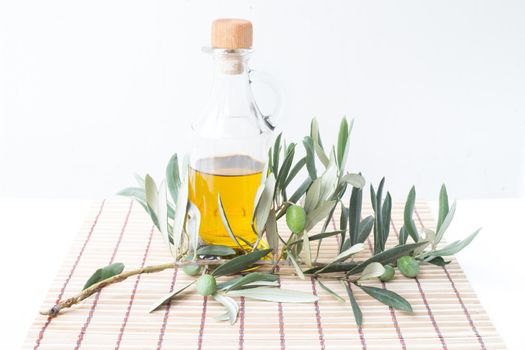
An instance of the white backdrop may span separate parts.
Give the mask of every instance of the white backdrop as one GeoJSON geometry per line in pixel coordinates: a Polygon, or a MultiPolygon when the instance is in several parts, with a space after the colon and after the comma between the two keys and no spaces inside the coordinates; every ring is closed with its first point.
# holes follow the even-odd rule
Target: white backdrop
{"type": "MultiPolygon", "coordinates": [[[[253,21],[255,53],[251,66],[271,73],[281,85],[286,103],[281,126],[289,140],[300,141],[312,116],[318,117],[325,139],[334,138],[340,118],[345,115],[356,120],[352,142],[351,166],[375,182],[384,174],[396,198],[404,197],[413,183],[417,186],[420,198],[435,198],[441,182],[446,181],[451,195],[459,198],[512,197],[525,195],[525,37],[525,2],[516,1],[282,1],[56,1],[0,1],[0,197],[105,197],[133,182],[131,173],[149,171],[158,177],[172,152],[187,149],[189,125],[208,96],[211,80],[211,60],[199,50],[209,43],[210,22],[217,17],[244,17],[253,21]]],[[[261,105],[267,100],[261,91],[261,105]]]]}

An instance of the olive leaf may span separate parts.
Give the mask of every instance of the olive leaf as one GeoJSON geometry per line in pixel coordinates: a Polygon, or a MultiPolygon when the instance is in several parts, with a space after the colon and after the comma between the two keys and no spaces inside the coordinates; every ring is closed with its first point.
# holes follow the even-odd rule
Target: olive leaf
{"type": "Polygon", "coordinates": [[[336,191],[339,182],[338,173],[335,157],[335,153],[332,151],[329,164],[320,178],[321,180],[319,198],[317,204],[328,199],[332,197],[336,191]]]}
{"type": "Polygon", "coordinates": [[[405,299],[396,293],[392,291],[386,289],[369,286],[358,285],[361,289],[369,295],[382,303],[395,309],[407,312],[413,312],[412,308],[409,302],[405,299]]]}
{"type": "Polygon", "coordinates": [[[375,221],[373,229],[374,231],[374,254],[380,253],[385,249],[385,245],[388,238],[390,226],[391,204],[391,197],[388,192],[384,202],[382,196],[385,180],[384,176],[379,184],[377,192],[376,194],[372,185],[371,186],[371,191],[372,203],[375,214],[375,221]]]}
{"type": "Polygon", "coordinates": [[[262,250],[253,252],[243,255],[238,256],[218,266],[212,273],[213,276],[218,277],[222,276],[236,273],[246,269],[259,260],[271,252],[271,249],[262,250]]]}
{"type": "Polygon", "coordinates": [[[145,186],[146,202],[150,210],[157,215],[158,215],[158,194],[157,187],[154,180],[153,179],[148,173],[145,177],[145,186]]]}
{"type": "Polygon", "coordinates": [[[256,242],[257,244],[261,241],[257,241],[253,243],[250,242],[246,239],[241,236],[235,236],[235,238],[241,241],[249,247],[250,247],[252,251],[258,248],[255,245],[256,242]]]}
{"type": "Polygon", "coordinates": [[[326,265],[326,266],[315,272],[316,274],[321,273],[328,269],[328,268],[334,264],[341,262],[347,259],[353,255],[359,252],[364,248],[364,244],[363,243],[359,243],[350,247],[339,254],[335,257],[333,261],[326,265]]]}
{"type": "Polygon", "coordinates": [[[130,197],[139,202],[144,208],[147,211],[146,203],[145,194],[144,188],[134,187],[128,187],[118,192],[117,195],[128,197],[130,197]]]}
{"type": "Polygon", "coordinates": [[[133,174],[135,180],[140,187],[143,188],[144,188],[145,184],[144,178],[140,175],[136,173],[133,174]]]}
{"type": "Polygon", "coordinates": [[[477,235],[480,231],[482,229],[480,228],[463,240],[453,242],[444,247],[444,248],[427,253],[427,256],[435,256],[433,257],[442,256],[451,256],[457,253],[467,246],[467,245],[471,243],[472,241],[477,235]]]}
{"type": "Polygon", "coordinates": [[[381,264],[377,262],[373,262],[369,264],[364,268],[358,281],[362,281],[366,280],[373,279],[380,277],[385,271],[385,269],[382,264],[381,264]]]}
{"type": "Polygon", "coordinates": [[[363,250],[365,244],[361,243],[357,243],[339,254],[338,254],[332,262],[333,263],[335,263],[340,262],[345,260],[351,256],[363,250]]]}
{"type": "Polygon", "coordinates": [[[332,296],[337,300],[342,303],[346,302],[345,301],[345,300],[331,289],[324,284],[318,279],[316,279],[316,280],[320,287],[330,294],[332,296]]]}
{"type": "Polygon", "coordinates": [[[440,232],[440,228],[448,214],[449,210],[448,196],[445,184],[443,184],[440,190],[439,199],[439,211],[436,232],[440,232]]]}
{"type": "MultiPolygon", "coordinates": [[[[259,274],[267,275],[255,280],[244,282],[238,288],[244,289],[246,288],[250,288],[258,286],[278,286],[278,276],[274,275],[270,273],[264,273],[256,272],[254,273],[259,274]],[[276,280],[272,280],[273,278],[268,276],[276,276],[276,280]]],[[[216,289],[219,291],[223,291],[228,289],[232,286],[236,284],[252,273],[239,277],[233,278],[216,284],[216,289]]]]}
{"type": "Polygon", "coordinates": [[[278,254],[279,250],[279,235],[278,230],[275,210],[272,208],[269,213],[266,223],[266,227],[265,230],[268,243],[269,247],[272,249],[274,254],[278,254]]]}
{"type": "Polygon", "coordinates": [[[381,219],[382,219],[382,243],[381,247],[383,251],[384,250],[389,236],[390,230],[391,215],[392,207],[392,200],[391,196],[389,192],[387,192],[387,194],[383,203],[381,219]]]}
{"type": "Polygon", "coordinates": [[[408,236],[407,232],[404,226],[402,226],[399,232],[399,245],[403,245],[406,244],[408,236]]]}
{"type": "Polygon", "coordinates": [[[236,290],[225,293],[230,296],[242,296],[247,298],[265,301],[276,302],[301,303],[304,302],[314,302],[320,300],[317,296],[311,294],[298,291],[279,288],[265,287],[256,287],[256,288],[236,290]]]}
{"type": "Polygon", "coordinates": [[[414,249],[426,243],[424,242],[418,242],[420,243],[415,243],[398,246],[388,249],[380,253],[373,256],[357,265],[356,267],[351,270],[347,272],[347,275],[353,275],[362,272],[367,265],[374,262],[378,262],[384,265],[395,262],[398,258],[405,255],[409,255],[414,249]]]}
{"type": "Polygon", "coordinates": [[[342,169],[343,167],[343,160],[346,150],[346,146],[348,139],[348,121],[344,118],[343,118],[339,127],[339,134],[337,137],[337,163],[339,164],[339,168],[342,169]]]}
{"type": "Polygon", "coordinates": [[[304,209],[307,213],[315,209],[319,201],[319,197],[321,189],[321,178],[316,178],[318,179],[315,179],[306,193],[306,195],[304,203],[304,209]]]}
{"type": "MultiPolygon", "coordinates": [[[[276,287],[280,285],[278,281],[256,281],[251,283],[249,283],[239,288],[244,289],[245,289],[257,287],[262,286],[276,287]]],[[[237,282],[238,281],[244,277],[238,277],[240,278],[235,278],[217,284],[216,289],[221,291],[226,289],[237,282]]]]}
{"type": "Polygon", "coordinates": [[[181,177],[181,183],[177,197],[177,200],[175,208],[175,213],[173,223],[173,244],[178,256],[182,241],[182,237],[184,228],[184,223],[186,218],[186,214],[188,201],[188,176],[187,172],[188,166],[188,157],[185,157],[183,163],[181,177]]]}
{"type": "Polygon", "coordinates": [[[340,182],[345,182],[355,188],[362,188],[365,186],[366,182],[365,178],[360,174],[350,173],[348,173],[341,177],[340,182]]]}
{"type": "Polygon", "coordinates": [[[289,202],[293,203],[297,203],[299,200],[306,192],[311,186],[312,185],[312,181],[308,176],[308,178],[304,180],[302,184],[300,185],[289,199],[289,202]]]}
{"type": "Polygon", "coordinates": [[[168,163],[166,170],[166,181],[173,203],[177,203],[178,193],[181,185],[181,181],[179,171],[178,158],[177,154],[173,154],[168,163]]]}
{"type": "Polygon", "coordinates": [[[341,282],[345,287],[349,298],[356,323],[359,327],[362,326],[362,321],[363,319],[362,312],[357,302],[353,293],[349,282],[347,282],[341,281],[341,282]]]}
{"type": "Polygon", "coordinates": [[[229,320],[231,326],[235,323],[237,319],[239,311],[239,306],[235,300],[227,296],[220,294],[216,293],[212,295],[216,301],[220,303],[224,306],[226,310],[225,314],[215,318],[221,320],[229,320]]]}
{"type": "Polygon", "coordinates": [[[442,256],[438,256],[426,261],[427,262],[434,265],[439,266],[445,266],[451,262],[452,261],[445,261],[442,256]]]}
{"type": "Polygon", "coordinates": [[[274,282],[278,280],[278,276],[270,273],[252,272],[236,280],[225,288],[223,290],[227,292],[233,290],[239,289],[244,286],[256,282],[264,281],[265,282],[274,282]]]}
{"type": "Polygon", "coordinates": [[[158,194],[156,185],[152,177],[148,173],[145,177],[145,202],[146,202],[145,206],[147,211],[156,227],[160,230],[158,219],[158,209],[157,211],[158,203],[158,194]]]}
{"type": "Polygon", "coordinates": [[[97,269],[86,282],[81,290],[84,290],[95,284],[112,277],[121,273],[124,269],[124,264],[120,263],[113,263],[113,264],[97,269]]]}
{"type": "Polygon", "coordinates": [[[377,211],[377,197],[376,192],[374,188],[373,184],[370,184],[370,196],[372,208],[375,211],[377,211]]]}
{"type": "Polygon", "coordinates": [[[167,186],[165,181],[162,181],[159,187],[158,198],[158,219],[159,229],[165,242],[169,249],[173,257],[173,253],[172,244],[173,240],[172,235],[172,229],[168,222],[168,213],[167,190],[167,186]]]}
{"type": "Polygon", "coordinates": [[[266,176],[263,181],[262,179],[261,182],[257,190],[254,198],[252,216],[252,226],[255,230],[255,217],[258,207],[262,193],[263,193],[266,186],[266,176]]]}
{"type": "Polygon", "coordinates": [[[214,256],[228,256],[236,254],[236,251],[230,247],[221,245],[206,245],[208,246],[203,246],[199,247],[195,255],[214,256]]]}
{"type": "MultiPolygon", "coordinates": [[[[131,198],[139,203],[149,215],[157,228],[158,222],[156,215],[150,211],[147,205],[146,201],[146,197],[144,188],[134,187],[128,187],[118,192],[117,195],[131,198]]],[[[173,218],[174,214],[174,210],[172,206],[168,203],[168,216],[173,218]]]]}
{"type": "Polygon", "coordinates": [[[260,184],[256,192],[253,203],[252,220],[252,226],[255,221],[255,215],[260,198],[264,190],[266,185],[266,181],[269,173],[268,168],[271,163],[270,161],[265,164],[265,165],[262,171],[261,177],[260,184]]]}
{"type": "MultiPolygon", "coordinates": [[[[335,228],[335,220],[333,220],[333,216],[335,213],[338,202],[341,204],[341,208],[340,221],[345,220],[343,217],[345,215],[344,212],[345,210],[344,205],[340,199],[341,198],[335,198],[333,206],[325,218],[325,221],[321,229],[321,233],[327,232],[327,229],[330,224],[333,223],[335,228]]],[[[346,237],[346,229],[340,226],[338,231],[341,231],[339,240],[341,241],[339,245],[343,244],[346,237]]],[[[316,254],[315,261],[319,258],[320,250],[322,243],[322,238],[317,245],[317,250],[316,254]]]]}
{"type": "Polygon", "coordinates": [[[348,156],[349,150],[349,138],[353,125],[353,121],[352,119],[349,125],[346,119],[347,118],[343,118],[340,125],[337,144],[337,162],[341,171],[345,168],[346,162],[348,156]]]}
{"type": "MultiPolygon", "coordinates": [[[[342,230],[339,230],[335,231],[330,231],[324,232],[310,236],[309,235],[309,240],[310,242],[326,238],[337,235],[339,235],[345,231],[342,230]]],[[[300,242],[302,243],[302,240],[296,240],[288,244],[289,247],[300,242]]]]}
{"type": "Polygon", "coordinates": [[[246,252],[246,250],[243,245],[239,242],[238,238],[233,232],[228,219],[222,202],[220,192],[218,195],[218,205],[219,215],[224,226],[228,234],[232,240],[233,241],[245,252],[246,252]]]}
{"type": "Polygon", "coordinates": [[[303,247],[302,251],[304,252],[304,261],[308,267],[312,267],[312,256],[310,242],[308,238],[308,236],[306,232],[304,232],[303,235],[303,243],[302,247],[303,247]]]}
{"type": "Polygon", "coordinates": [[[286,188],[285,184],[287,180],[290,169],[292,165],[295,153],[295,149],[296,143],[291,143],[286,151],[286,155],[276,179],[276,193],[280,190],[284,192],[286,188]]]}
{"type": "MultiPolygon", "coordinates": [[[[345,207],[344,203],[340,202],[341,206],[340,223],[340,230],[342,230],[345,234],[348,227],[349,217],[350,213],[349,208],[345,207]]],[[[345,236],[344,234],[343,237],[345,236]]]]}
{"type": "Polygon", "coordinates": [[[329,164],[329,159],[326,154],[324,150],[320,136],[318,124],[316,118],[313,118],[311,122],[310,135],[313,141],[313,145],[317,156],[322,163],[325,167],[329,164]]]}
{"type": "Polygon", "coordinates": [[[420,240],[420,242],[424,243],[426,243],[421,246],[415,249],[413,253],[413,254],[416,258],[418,256],[434,241],[436,233],[432,230],[425,228],[423,228],[423,232],[425,233],[425,238],[420,240]]]}
{"type": "Polygon", "coordinates": [[[268,173],[271,173],[273,169],[273,154],[272,156],[273,151],[273,147],[270,147],[268,150],[268,159],[267,163],[268,167],[267,169],[268,173]]]}
{"type": "Polygon", "coordinates": [[[226,321],[230,320],[230,317],[228,313],[225,313],[220,315],[214,316],[214,318],[215,320],[220,321],[226,321]]]}
{"type": "Polygon", "coordinates": [[[273,156],[271,169],[272,173],[276,176],[277,176],[279,168],[279,158],[281,150],[281,143],[282,133],[280,133],[276,138],[272,149],[273,151],[273,156]]]}
{"type": "Polygon", "coordinates": [[[286,189],[294,178],[305,165],[306,163],[306,157],[303,157],[296,163],[290,171],[283,185],[283,188],[286,189]]]}
{"type": "Polygon", "coordinates": [[[310,136],[306,136],[303,140],[303,144],[306,152],[306,166],[308,171],[309,177],[314,181],[317,177],[317,173],[315,161],[315,157],[314,152],[315,152],[312,138],[310,136]]]}
{"type": "Polygon", "coordinates": [[[276,183],[275,178],[273,174],[269,174],[265,182],[265,185],[255,209],[254,214],[254,223],[258,233],[260,235],[262,234],[271,208],[272,206],[276,183]]]}
{"type": "Polygon", "coordinates": [[[350,199],[349,208],[349,235],[350,239],[348,244],[353,245],[358,243],[358,235],[360,223],[361,214],[362,206],[362,189],[355,187],[352,190],[350,199]]]}
{"type": "Polygon", "coordinates": [[[337,202],[333,200],[329,201],[324,201],[316,208],[307,213],[305,229],[306,233],[307,232],[314,228],[315,225],[324,218],[334,209],[337,202]]]}
{"type": "Polygon", "coordinates": [[[414,222],[412,218],[414,210],[416,194],[414,185],[411,189],[407,198],[404,210],[404,226],[406,231],[415,242],[419,241],[419,235],[416,227],[414,222]]]}
{"type": "Polygon", "coordinates": [[[337,263],[329,264],[329,266],[318,266],[304,271],[304,274],[316,274],[319,270],[323,269],[323,273],[344,272],[350,271],[352,269],[358,265],[358,263],[354,262],[339,262],[341,263],[337,263]]]}
{"type": "MultiPolygon", "coordinates": [[[[439,229],[438,229],[435,237],[433,242],[433,246],[434,248],[439,244],[452,221],[455,214],[456,208],[456,202],[454,201],[452,205],[449,209],[446,216],[445,217],[439,226],[439,229]]],[[[440,214],[441,212],[441,205],[440,207],[440,214]]]]}
{"type": "Polygon", "coordinates": [[[118,192],[117,195],[123,196],[132,197],[136,198],[145,202],[145,195],[144,188],[136,187],[127,187],[118,192]]]}
{"type": "Polygon", "coordinates": [[[197,280],[193,280],[193,281],[186,285],[178,289],[172,291],[166,295],[162,296],[159,300],[154,303],[153,303],[148,312],[150,313],[157,310],[158,308],[169,301],[173,298],[178,295],[197,282],[197,280]]]}
{"type": "Polygon", "coordinates": [[[359,228],[356,243],[362,243],[366,241],[366,240],[369,236],[372,230],[375,218],[373,216],[369,216],[360,221],[359,228]]]}
{"type": "Polygon", "coordinates": [[[298,277],[303,280],[305,279],[304,273],[303,272],[301,268],[297,262],[294,256],[290,253],[288,253],[288,257],[290,260],[293,266],[294,267],[298,277]]]}
{"type": "Polygon", "coordinates": [[[189,253],[194,256],[199,244],[199,236],[201,219],[201,215],[198,207],[194,205],[190,200],[188,203],[188,211],[187,209],[188,219],[186,225],[186,230],[188,235],[189,241],[189,253]]]}

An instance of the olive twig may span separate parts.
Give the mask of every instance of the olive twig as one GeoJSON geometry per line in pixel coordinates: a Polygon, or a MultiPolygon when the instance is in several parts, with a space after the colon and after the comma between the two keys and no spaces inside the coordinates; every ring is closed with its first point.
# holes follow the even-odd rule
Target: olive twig
{"type": "MultiPolygon", "coordinates": [[[[157,265],[153,265],[123,272],[101,281],[83,290],[76,295],[65,300],[59,302],[52,307],[48,309],[40,311],[40,315],[46,315],[52,317],[57,316],[60,311],[71,307],[74,305],[79,303],[108,286],[123,281],[132,276],[143,274],[154,273],[177,267],[182,267],[195,264],[205,266],[204,274],[208,271],[210,266],[223,264],[222,260],[203,259],[203,260],[192,261],[190,260],[166,263],[157,265]]],[[[254,266],[260,266],[264,265],[273,266],[274,262],[267,260],[259,260],[252,264],[254,266]]],[[[288,273],[280,273],[280,275],[295,275],[288,273]]],[[[287,264],[279,264],[282,265],[289,265],[287,264]]]]}

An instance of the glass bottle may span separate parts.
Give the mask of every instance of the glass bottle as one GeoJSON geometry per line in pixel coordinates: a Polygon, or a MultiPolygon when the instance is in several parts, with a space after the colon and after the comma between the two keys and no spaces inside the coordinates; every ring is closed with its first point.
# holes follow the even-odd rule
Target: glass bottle
{"type": "Polygon", "coordinates": [[[248,67],[248,61],[252,52],[252,24],[245,20],[224,19],[215,21],[212,26],[212,47],[202,49],[213,57],[215,69],[211,96],[200,118],[196,120],[192,126],[193,132],[193,145],[190,157],[189,182],[189,200],[199,208],[201,216],[200,237],[206,244],[225,245],[234,248],[239,248],[227,232],[221,219],[218,204],[219,195],[231,228],[242,246],[256,242],[257,236],[252,227],[252,218],[255,196],[260,183],[267,156],[267,152],[274,128],[267,117],[263,116],[253,98],[251,87],[252,74],[248,67]]]}

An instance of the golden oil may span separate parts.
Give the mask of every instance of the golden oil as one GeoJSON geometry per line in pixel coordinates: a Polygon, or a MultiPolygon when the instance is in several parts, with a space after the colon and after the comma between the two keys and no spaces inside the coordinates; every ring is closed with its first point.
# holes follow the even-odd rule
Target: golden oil
{"type": "MultiPolygon", "coordinates": [[[[257,235],[252,228],[252,218],[255,196],[261,180],[264,164],[246,155],[234,155],[228,156],[199,159],[189,168],[189,200],[197,206],[201,213],[200,236],[207,244],[225,245],[238,250],[238,245],[231,239],[222,222],[218,207],[218,195],[220,194],[224,209],[230,225],[235,235],[251,243],[256,241],[257,235]]],[[[246,245],[240,239],[240,244],[246,245]]]]}

